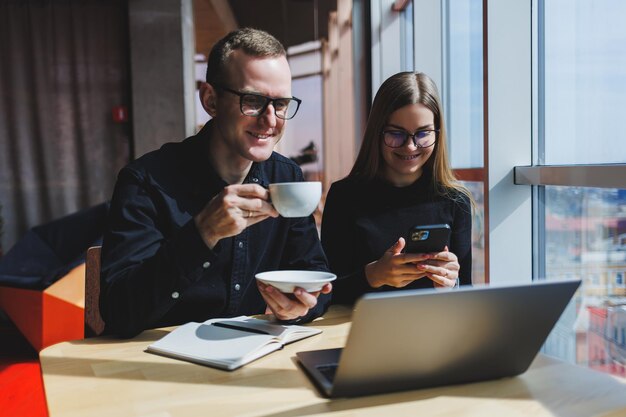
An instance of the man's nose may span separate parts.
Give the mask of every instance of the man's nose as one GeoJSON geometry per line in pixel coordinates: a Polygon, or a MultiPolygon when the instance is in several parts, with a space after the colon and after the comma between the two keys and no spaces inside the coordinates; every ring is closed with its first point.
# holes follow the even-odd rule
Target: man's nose
{"type": "Polygon", "coordinates": [[[273,103],[268,103],[263,113],[258,116],[261,122],[270,127],[275,127],[277,122],[277,119],[275,113],[275,109],[273,105],[273,103]]]}

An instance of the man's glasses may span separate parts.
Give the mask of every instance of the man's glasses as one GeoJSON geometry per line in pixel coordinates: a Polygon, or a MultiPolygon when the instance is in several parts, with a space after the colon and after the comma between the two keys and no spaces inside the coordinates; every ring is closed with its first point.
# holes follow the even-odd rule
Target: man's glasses
{"type": "Polygon", "coordinates": [[[275,116],[281,119],[287,120],[293,118],[297,112],[301,103],[301,100],[295,97],[285,98],[272,98],[262,95],[254,93],[244,93],[222,86],[216,86],[217,88],[233,94],[239,96],[240,100],[240,110],[243,115],[257,117],[264,113],[270,103],[273,105],[275,116]]]}
{"type": "Polygon", "coordinates": [[[418,148],[424,148],[432,146],[436,141],[439,130],[437,129],[428,129],[426,130],[419,130],[412,134],[402,130],[387,130],[382,132],[383,139],[386,146],[393,148],[399,148],[404,146],[411,137],[414,146],[418,148]]]}

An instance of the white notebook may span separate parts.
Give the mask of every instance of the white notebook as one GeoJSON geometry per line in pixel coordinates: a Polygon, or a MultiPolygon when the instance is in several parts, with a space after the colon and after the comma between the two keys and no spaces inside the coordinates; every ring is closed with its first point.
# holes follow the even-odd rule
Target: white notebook
{"type": "Polygon", "coordinates": [[[192,322],[182,325],[148,347],[146,351],[226,370],[234,370],[252,361],[281,348],[286,344],[321,333],[320,329],[294,325],[287,325],[244,316],[239,317],[210,319],[202,323],[192,322]]]}

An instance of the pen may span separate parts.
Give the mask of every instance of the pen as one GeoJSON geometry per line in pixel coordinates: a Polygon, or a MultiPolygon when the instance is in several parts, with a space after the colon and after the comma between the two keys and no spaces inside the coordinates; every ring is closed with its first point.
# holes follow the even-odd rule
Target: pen
{"type": "Polygon", "coordinates": [[[270,335],[271,334],[267,332],[259,329],[251,328],[223,322],[213,322],[212,325],[215,326],[220,327],[237,330],[253,333],[268,335],[270,335]]]}

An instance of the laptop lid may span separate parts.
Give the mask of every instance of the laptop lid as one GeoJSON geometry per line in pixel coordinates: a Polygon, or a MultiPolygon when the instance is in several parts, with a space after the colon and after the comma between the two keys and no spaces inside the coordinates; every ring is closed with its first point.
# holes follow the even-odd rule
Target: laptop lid
{"type": "Polygon", "coordinates": [[[328,397],[356,396],[486,380],[517,375],[526,371],[579,285],[580,281],[541,282],[527,285],[489,286],[478,286],[450,291],[426,290],[409,290],[378,294],[369,294],[361,298],[356,305],[351,328],[345,347],[342,352],[319,351],[298,353],[298,357],[308,373],[328,397]],[[333,354],[337,365],[332,383],[321,381],[323,371],[332,361],[333,354]]]}

